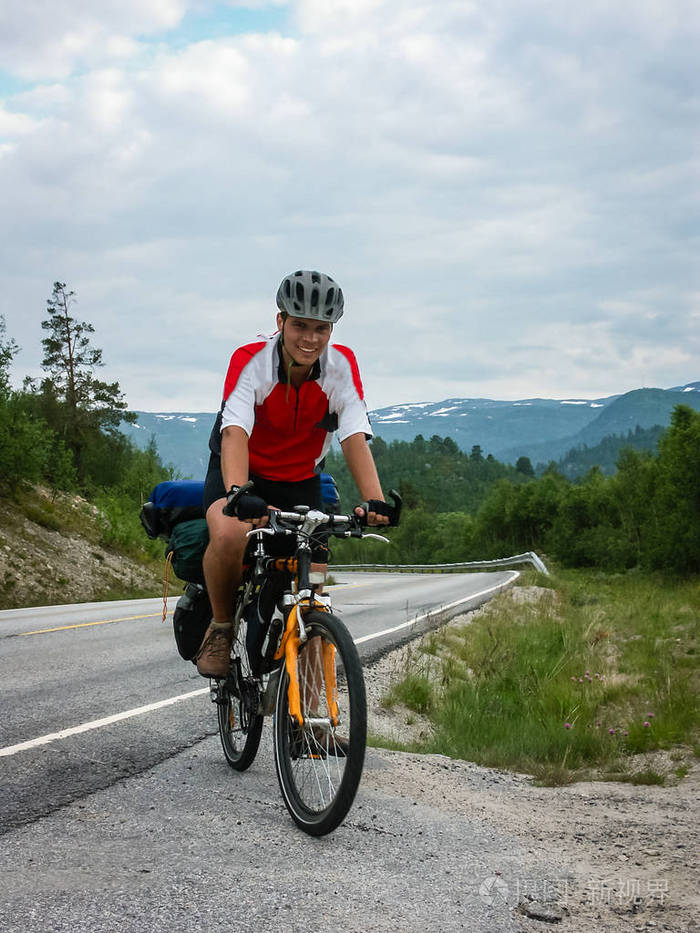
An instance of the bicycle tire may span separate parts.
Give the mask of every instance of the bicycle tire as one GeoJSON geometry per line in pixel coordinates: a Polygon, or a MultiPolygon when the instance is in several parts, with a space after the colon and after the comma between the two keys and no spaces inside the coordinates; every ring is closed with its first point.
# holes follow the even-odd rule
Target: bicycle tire
{"type": "Polygon", "coordinates": [[[261,700],[260,681],[252,674],[246,646],[246,622],[242,619],[233,645],[231,669],[228,677],[220,690],[220,697],[217,707],[217,715],[220,739],[226,760],[234,770],[244,771],[253,763],[259,747],[264,720],[260,705],[261,700]]]}
{"type": "Polygon", "coordinates": [[[288,694],[289,676],[283,665],[277,692],[274,727],[274,752],[277,775],[284,802],[294,822],[309,835],[320,836],[331,832],[343,821],[353,803],[361,779],[366,745],[367,718],[365,686],[360,659],[351,637],[344,624],[334,614],[312,609],[303,616],[308,638],[300,647],[297,666],[302,714],[305,724],[301,729],[290,715],[288,694]],[[338,731],[331,723],[326,690],[322,647],[323,643],[334,645],[335,654],[335,694],[339,711],[338,731]],[[306,723],[307,718],[314,720],[314,726],[306,723]]]}

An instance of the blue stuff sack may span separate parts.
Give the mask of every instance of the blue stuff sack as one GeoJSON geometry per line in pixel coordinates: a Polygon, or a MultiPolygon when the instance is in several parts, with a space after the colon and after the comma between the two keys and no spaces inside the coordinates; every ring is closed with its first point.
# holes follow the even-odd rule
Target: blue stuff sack
{"type": "Polygon", "coordinates": [[[149,537],[169,539],[175,526],[180,523],[205,517],[203,503],[204,481],[184,480],[182,481],[165,481],[155,486],[151,494],[150,500],[143,505],[140,514],[141,523],[149,537]]]}
{"type": "Polygon", "coordinates": [[[337,514],[339,510],[339,494],[333,476],[327,473],[320,473],[321,488],[321,492],[323,507],[329,514],[337,514]]]}

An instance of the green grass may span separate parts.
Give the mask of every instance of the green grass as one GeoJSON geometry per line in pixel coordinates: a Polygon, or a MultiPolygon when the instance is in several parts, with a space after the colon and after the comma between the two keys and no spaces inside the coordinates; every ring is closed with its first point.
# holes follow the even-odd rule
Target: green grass
{"type": "Polygon", "coordinates": [[[415,712],[422,714],[429,712],[433,705],[433,687],[431,681],[425,674],[409,672],[392,686],[387,694],[383,699],[384,704],[389,707],[399,702],[415,712]]]}
{"type": "Polygon", "coordinates": [[[564,783],[576,776],[621,775],[638,783],[660,783],[652,770],[628,768],[633,755],[676,746],[697,747],[700,730],[697,647],[700,624],[700,588],[697,581],[667,581],[637,574],[609,575],[569,571],[549,581],[555,586],[534,603],[517,603],[507,594],[494,600],[488,611],[463,628],[449,628],[432,636],[384,698],[388,704],[399,702],[430,717],[435,734],[422,750],[533,774],[540,783],[564,783]]]}

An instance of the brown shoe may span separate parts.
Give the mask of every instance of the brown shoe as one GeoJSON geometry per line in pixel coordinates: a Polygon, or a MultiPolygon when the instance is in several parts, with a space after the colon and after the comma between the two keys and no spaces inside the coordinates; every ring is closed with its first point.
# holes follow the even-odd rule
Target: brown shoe
{"type": "Polygon", "coordinates": [[[231,647],[234,635],[233,623],[217,623],[212,621],[206,632],[201,646],[196,656],[196,665],[201,676],[224,679],[229,672],[231,647]]]}

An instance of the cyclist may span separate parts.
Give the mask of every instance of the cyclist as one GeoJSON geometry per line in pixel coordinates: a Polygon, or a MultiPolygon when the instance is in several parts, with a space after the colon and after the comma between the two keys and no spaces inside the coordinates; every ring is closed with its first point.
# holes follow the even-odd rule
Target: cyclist
{"type": "MultiPolygon", "coordinates": [[[[233,353],[226,376],[222,404],[210,437],[210,459],[203,500],[211,539],[204,557],[204,573],[214,616],[196,658],[199,674],[209,677],[226,677],[234,631],[231,610],[240,579],[247,532],[266,523],[268,505],[286,510],[301,504],[321,509],[320,466],[329,449],[333,433],[337,431],[341,448],[362,500],[367,503],[367,523],[385,526],[396,519],[396,512],[386,502],[367,440],[372,436],[358,366],[352,350],[330,341],[333,328],[344,312],[344,293],[330,276],[309,270],[291,273],[283,279],[277,292],[276,333],[239,346],[233,353]],[[236,518],[221,513],[228,501],[236,518]],[[240,490],[248,480],[253,480],[253,489],[240,490]]],[[[327,561],[322,548],[313,555],[318,565],[327,561]]]]}

